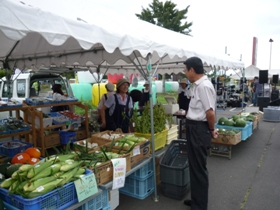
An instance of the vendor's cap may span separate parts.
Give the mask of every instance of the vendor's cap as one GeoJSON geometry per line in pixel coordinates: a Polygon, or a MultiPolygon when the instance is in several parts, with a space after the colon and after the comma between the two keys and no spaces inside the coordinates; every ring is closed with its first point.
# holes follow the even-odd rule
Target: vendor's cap
{"type": "Polygon", "coordinates": [[[182,79],[181,79],[179,83],[182,84],[188,84],[187,80],[188,79],[184,78],[182,79]]]}
{"type": "Polygon", "coordinates": [[[130,85],[129,81],[123,78],[118,80],[116,85],[118,89],[122,84],[127,83],[129,84],[127,85],[130,85]]]}
{"type": "Polygon", "coordinates": [[[105,86],[107,90],[107,91],[111,92],[114,91],[114,84],[113,84],[109,82],[105,85],[105,86]]]}
{"type": "Polygon", "coordinates": [[[145,81],[144,86],[149,85],[149,82],[147,81],[145,81]]]}

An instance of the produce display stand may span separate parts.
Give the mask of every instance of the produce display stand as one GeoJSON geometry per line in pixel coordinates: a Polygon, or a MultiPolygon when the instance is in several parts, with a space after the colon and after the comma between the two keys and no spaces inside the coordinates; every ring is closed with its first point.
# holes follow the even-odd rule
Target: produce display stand
{"type": "Polygon", "coordinates": [[[241,130],[240,132],[234,135],[228,135],[220,134],[217,139],[212,139],[210,150],[210,156],[215,156],[226,157],[230,159],[231,159],[232,155],[232,146],[239,144],[241,141],[241,130]],[[217,146],[217,145],[221,145],[222,147],[217,146]]]}
{"type": "Polygon", "coordinates": [[[0,112],[15,111],[16,117],[18,119],[20,119],[20,112],[23,112],[23,117],[24,122],[28,124],[30,127],[30,129],[28,130],[17,132],[6,134],[2,134],[0,135],[0,139],[10,137],[18,136],[19,139],[21,139],[21,136],[25,135],[25,140],[26,142],[30,142],[29,138],[29,134],[31,134],[34,136],[35,136],[35,132],[33,128],[34,123],[34,119],[33,114],[26,105],[22,105],[24,106],[8,106],[2,107],[0,108],[0,112]],[[32,120],[33,119],[29,124],[28,121],[28,116],[32,116],[32,120]]]}
{"type": "Polygon", "coordinates": [[[234,145],[230,144],[216,142],[215,143],[211,143],[211,146],[209,151],[209,155],[211,156],[215,156],[226,157],[230,160],[232,156],[232,146],[234,145]],[[217,147],[217,145],[220,145],[225,147],[217,147]],[[220,151],[221,148],[224,151],[220,151]]]}
{"type": "Polygon", "coordinates": [[[71,110],[73,110],[73,106],[77,106],[85,110],[85,119],[80,123],[83,123],[85,127],[85,137],[88,138],[89,136],[89,130],[88,126],[89,122],[88,115],[88,108],[80,102],[67,102],[50,104],[30,105],[27,104],[26,101],[23,101],[23,104],[29,108],[33,114],[32,118],[33,126],[35,122],[35,118],[39,118],[39,124],[38,128],[33,127],[33,143],[35,147],[39,146],[41,147],[41,151],[43,158],[45,155],[45,150],[52,147],[61,145],[59,137],[59,133],[54,133],[49,136],[46,136],[45,133],[57,128],[62,128],[66,126],[66,124],[52,125],[48,125],[44,127],[43,119],[43,115],[42,111],[35,110],[38,108],[41,108],[53,106],[69,106],[71,110]]]}

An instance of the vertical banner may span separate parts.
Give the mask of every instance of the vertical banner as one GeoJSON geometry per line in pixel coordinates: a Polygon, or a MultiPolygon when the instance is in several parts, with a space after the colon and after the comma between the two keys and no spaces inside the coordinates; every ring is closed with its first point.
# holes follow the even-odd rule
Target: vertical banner
{"type": "Polygon", "coordinates": [[[253,43],[252,58],[252,65],[256,66],[257,64],[257,57],[258,45],[258,41],[257,37],[253,37],[253,43]]]}

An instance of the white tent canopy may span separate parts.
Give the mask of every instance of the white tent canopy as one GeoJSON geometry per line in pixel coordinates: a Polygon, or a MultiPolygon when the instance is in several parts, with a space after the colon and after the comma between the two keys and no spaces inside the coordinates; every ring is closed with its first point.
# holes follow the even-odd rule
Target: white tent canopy
{"type": "Polygon", "coordinates": [[[45,12],[40,9],[7,0],[0,0],[0,60],[11,68],[15,66],[21,69],[31,68],[35,71],[41,68],[64,69],[70,70],[83,69],[90,69],[94,71],[98,68],[103,73],[108,69],[108,73],[123,73],[129,71],[133,73],[138,69],[146,70],[147,59],[149,54],[151,54],[153,69],[159,64],[158,73],[177,73],[182,71],[182,65],[178,65],[187,58],[193,56],[197,56],[201,58],[206,66],[225,69],[232,68],[236,69],[245,67],[243,63],[226,55],[222,54],[216,52],[192,37],[171,31],[140,20],[131,25],[122,24],[114,17],[112,21],[99,21],[100,17],[96,18],[96,22],[89,24],[64,18],[49,12],[45,12]]]}
{"type": "MultiPolygon", "coordinates": [[[[256,75],[258,78],[259,74],[259,71],[262,70],[253,65],[251,65],[244,69],[245,74],[245,78],[248,80],[252,80],[256,75]]],[[[238,80],[242,77],[243,77],[242,72],[239,72],[239,73],[232,75],[230,78],[238,80]]],[[[269,72],[268,77],[269,78],[273,77],[272,76],[269,72]]]]}

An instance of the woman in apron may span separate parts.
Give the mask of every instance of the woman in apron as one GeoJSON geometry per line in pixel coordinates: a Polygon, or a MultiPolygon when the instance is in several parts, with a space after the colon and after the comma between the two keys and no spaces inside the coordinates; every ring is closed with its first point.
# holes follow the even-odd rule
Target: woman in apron
{"type": "Polygon", "coordinates": [[[119,128],[125,133],[129,133],[130,132],[129,125],[130,125],[131,111],[133,107],[133,103],[132,99],[128,94],[128,90],[130,83],[125,79],[119,79],[117,82],[116,87],[117,89],[116,94],[113,95],[108,98],[105,103],[101,110],[101,117],[102,121],[101,128],[105,129],[106,130],[115,130],[119,128]],[[107,115],[105,113],[108,108],[109,110],[109,115],[105,116],[107,115]]]}
{"type": "MultiPolygon", "coordinates": [[[[107,93],[102,96],[99,103],[98,108],[97,106],[98,112],[98,121],[101,125],[102,120],[101,122],[101,110],[105,103],[109,97],[115,94],[114,90],[115,88],[114,84],[113,84],[109,82],[105,85],[105,87],[107,91],[107,93]]],[[[105,112],[105,116],[109,116],[109,110],[108,108],[105,112]]],[[[104,131],[101,127],[100,131],[104,131]]]]}

